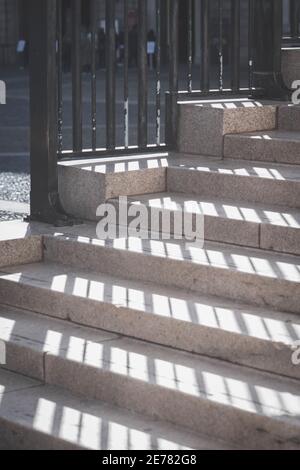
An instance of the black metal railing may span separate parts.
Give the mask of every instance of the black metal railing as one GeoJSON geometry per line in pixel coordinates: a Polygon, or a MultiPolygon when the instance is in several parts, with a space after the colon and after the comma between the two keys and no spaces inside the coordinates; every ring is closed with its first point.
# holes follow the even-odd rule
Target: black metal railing
{"type": "Polygon", "coordinates": [[[48,214],[61,213],[57,185],[57,159],[77,158],[172,149],[176,147],[178,98],[249,94],[272,98],[285,96],[281,81],[282,0],[34,0],[30,0],[31,128],[31,155],[33,184],[32,199],[32,211],[38,219],[50,219],[49,215],[41,216],[41,207],[48,206],[48,214]]]}
{"type": "MultiPolygon", "coordinates": [[[[165,143],[173,143],[170,128],[174,129],[176,116],[174,112],[178,95],[183,99],[191,95],[228,94],[250,93],[252,87],[253,47],[254,28],[253,19],[253,0],[136,0],[135,24],[129,25],[130,7],[134,2],[110,0],[75,0],[71,2],[57,0],[58,13],[57,26],[58,54],[58,150],[60,158],[85,157],[117,152],[137,151],[164,147],[165,143]],[[72,90],[71,106],[64,105],[64,86],[68,89],[68,83],[72,90]],[[154,6],[152,22],[153,38],[149,37],[149,23],[148,6],[152,2],[154,6]],[[71,31],[63,30],[68,14],[71,31]],[[83,21],[83,5],[88,11],[83,21]],[[99,27],[101,17],[103,29],[101,34],[99,27]],[[70,74],[64,72],[70,64],[70,74]],[[104,57],[99,59],[100,48],[104,57]],[[101,60],[103,70],[98,69],[101,60]],[[102,46],[99,37],[102,33],[102,46]],[[67,40],[68,33],[71,40],[67,40]]],[[[290,0],[289,17],[294,20],[291,24],[291,35],[296,41],[299,0],[290,0]]]]}
{"type": "Polygon", "coordinates": [[[300,0],[284,0],[284,5],[285,11],[283,33],[283,41],[285,45],[294,46],[300,46],[300,0]]]}
{"type": "Polygon", "coordinates": [[[117,152],[139,151],[163,147],[172,141],[176,117],[175,111],[178,92],[182,98],[192,95],[235,93],[249,93],[251,88],[250,25],[251,0],[136,0],[135,23],[129,23],[133,2],[110,0],[71,0],[57,0],[58,110],[58,151],[60,158],[84,157],[117,152]],[[152,3],[153,18],[149,18],[148,6],[152,3]],[[71,24],[71,31],[67,30],[66,24],[71,24]],[[83,7],[89,11],[83,15],[83,7]]]}

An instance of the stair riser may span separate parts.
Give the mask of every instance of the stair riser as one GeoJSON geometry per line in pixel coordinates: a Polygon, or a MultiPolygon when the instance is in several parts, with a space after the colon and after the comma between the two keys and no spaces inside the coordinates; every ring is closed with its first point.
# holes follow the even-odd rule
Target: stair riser
{"type": "Polygon", "coordinates": [[[21,346],[17,344],[18,343],[11,340],[9,341],[5,341],[6,347],[6,365],[0,367],[13,372],[22,374],[24,376],[44,382],[44,353],[36,351],[29,340],[27,346],[21,346]]]}
{"type": "Polygon", "coordinates": [[[291,441],[299,436],[299,428],[291,424],[286,424],[242,410],[194,396],[157,384],[151,384],[146,381],[136,379],[127,375],[118,374],[108,370],[100,370],[93,367],[66,360],[49,354],[45,359],[46,383],[62,387],[86,397],[102,400],[125,409],[185,427],[196,432],[203,432],[218,439],[223,439],[225,431],[227,442],[246,447],[267,449],[274,447],[283,449],[300,448],[299,438],[297,443],[291,441]]]}
{"type": "Polygon", "coordinates": [[[39,383],[23,376],[10,372],[0,371],[1,384],[6,388],[5,393],[1,393],[0,437],[0,450],[7,450],[114,450],[162,450],[171,449],[177,450],[190,449],[221,450],[230,448],[223,442],[208,439],[205,434],[201,436],[189,432],[185,429],[180,429],[159,420],[151,420],[146,416],[138,415],[119,407],[115,407],[107,403],[88,399],[79,395],[75,395],[62,388],[43,383],[39,383]]]}
{"type": "Polygon", "coordinates": [[[87,450],[82,447],[47,434],[32,429],[15,422],[12,422],[2,418],[0,418],[1,439],[0,440],[0,450],[51,450],[55,451],[64,450],[87,450]]]}
{"type": "Polygon", "coordinates": [[[84,370],[74,363],[72,369],[66,363],[51,357],[46,369],[47,383],[59,383],[61,386],[76,390],[85,396],[90,393],[97,399],[100,399],[139,413],[184,427],[196,432],[201,432],[205,431],[208,436],[213,436],[218,439],[224,439],[225,432],[227,442],[246,447],[269,449],[276,445],[280,448],[300,448],[300,444],[288,443],[289,440],[299,436],[299,428],[290,425],[282,426],[282,423],[275,422],[271,419],[255,415],[192,396],[162,387],[148,384],[127,377],[117,376],[109,372],[99,374],[88,368],[84,370]],[[265,431],[262,437],[261,428],[265,431]],[[278,440],[282,441],[282,445],[279,444],[278,440]]]}
{"type": "Polygon", "coordinates": [[[300,131],[300,107],[298,106],[280,106],[278,112],[278,128],[282,130],[293,131],[300,131]]]}
{"type": "Polygon", "coordinates": [[[208,198],[213,197],[249,202],[279,205],[295,208],[300,207],[300,182],[287,181],[258,178],[258,177],[219,174],[197,171],[183,169],[169,168],[167,174],[167,187],[169,192],[176,192],[193,194],[208,198]]]}
{"type": "Polygon", "coordinates": [[[300,229],[294,228],[289,228],[278,226],[273,226],[263,225],[261,229],[260,236],[260,247],[267,250],[280,252],[281,253],[288,253],[298,255],[300,255],[300,229]]]}
{"type": "MultiPolygon", "coordinates": [[[[289,254],[300,255],[300,229],[288,227],[284,227],[232,219],[229,220],[221,217],[208,216],[204,216],[204,240],[231,244],[245,247],[256,248],[289,254]]],[[[151,213],[164,214],[166,220],[170,220],[169,228],[170,226],[170,234],[173,239],[174,235],[174,219],[176,211],[153,209],[151,213]]],[[[156,225],[152,226],[151,219],[149,215],[148,226],[149,230],[156,233],[156,225]]],[[[195,233],[196,227],[196,216],[192,216],[192,228],[195,233]]],[[[183,236],[184,230],[180,231],[176,230],[176,234],[183,236]]],[[[128,217],[128,229],[133,218],[128,217]]],[[[161,224],[158,231],[165,232],[161,224]]],[[[137,205],[132,204],[135,208],[137,205]]],[[[114,203],[116,207],[118,203],[114,203]]],[[[131,207],[129,202],[128,207],[131,207]]]]}
{"type": "MultiPolygon", "coordinates": [[[[200,218],[199,222],[204,229],[204,234],[202,227],[200,235],[202,240],[212,241],[228,243],[256,248],[259,248],[259,225],[242,221],[229,220],[219,217],[204,216],[204,219],[200,218]]],[[[181,214],[177,211],[152,208],[147,208],[149,216],[147,224],[149,230],[161,239],[162,236],[178,239],[183,238],[184,232],[183,223],[180,231],[177,225],[174,229],[174,218],[181,214]],[[152,225],[151,217],[160,217],[160,221],[164,220],[164,225],[160,222],[159,228],[155,222],[152,225]],[[174,233],[176,230],[176,238],[174,233]]],[[[189,214],[188,222],[195,234],[197,224],[196,219],[196,215],[189,214]]],[[[136,217],[128,217],[128,225],[121,227],[127,231],[130,227],[131,223],[136,217]]],[[[128,209],[131,207],[138,208],[137,204],[131,204],[128,201],[128,209]]],[[[115,206],[118,214],[118,203],[114,201],[115,206]]],[[[182,221],[184,219],[183,211],[181,212],[182,221]]]]}
{"type": "MultiPolygon", "coordinates": [[[[0,282],[0,291],[3,295],[3,302],[18,307],[24,307],[52,317],[59,317],[64,319],[67,311],[69,320],[75,323],[124,335],[185,351],[208,356],[278,374],[300,379],[300,368],[292,365],[291,358],[292,351],[290,347],[284,344],[251,337],[224,330],[181,321],[171,317],[165,317],[163,311],[158,315],[142,312],[133,308],[124,308],[102,302],[98,302],[78,297],[73,297],[60,293],[46,291],[40,288],[30,287],[26,289],[28,298],[36,300],[27,306],[26,299],[20,300],[20,285],[3,281],[5,283],[0,282]],[[48,301],[41,303],[41,298],[45,299],[46,292],[48,301]]],[[[7,343],[7,367],[12,370],[29,376],[43,381],[44,367],[42,357],[37,356],[30,348],[23,348],[12,342],[7,343]]]]}
{"type": "Polygon", "coordinates": [[[228,104],[209,106],[201,106],[186,104],[179,104],[178,147],[179,151],[193,154],[198,154],[212,156],[222,156],[223,148],[223,136],[230,133],[236,133],[249,132],[259,130],[271,130],[276,127],[277,111],[277,106],[263,106],[245,107],[237,104],[238,107],[228,109],[228,104]]]}
{"type": "Polygon", "coordinates": [[[269,306],[279,310],[299,314],[300,296],[299,283],[237,271],[194,263],[189,261],[166,258],[164,252],[161,256],[153,256],[116,249],[110,249],[99,246],[67,240],[45,237],[45,259],[66,264],[122,277],[191,290],[204,294],[225,297],[264,307],[269,306]]]}
{"type": "Polygon", "coordinates": [[[234,135],[236,136],[226,136],[224,142],[224,154],[225,158],[230,158],[243,159],[253,161],[258,161],[299,165],[300,163],[300,142],[295,142],[286,140],[282,141],[262,139],[248,138],[234,135]]]}
{"type": "Polygon", "coordinates": [[[60,196],[64,209],[69,213],[84,220],[89,220],[93,221],[97,220],[96,213],[98,206],[103,203],[108,199],[122,195],[134,195],[138,194],[165,191],[166,187],[166,169],[161,167],[156,168],[142,169],[138,171],[127,171],[105,174],[82,170],[61,164],[58,165],[59,181],[59,190],[60,196]]]}
{"type": "Polygon", "coordinates": [[[26,238],[6,240],[0,240],[0,268],[6,266],[12,265],[32,263],[39,262],[42,260],[43,254],[42,237],[38,236],[31,236],[26,238]]]}
{"type": "Polygon", "coordinates": [[[90,366],[50,354],[36,353],[34,354],[44,362],[45,374],[45,383],[61,387],[86,398],[96,399],[157,419],[187,428],[195,432],[202,432],[205,428],[205,433],[219,439],[223,439],[225,431],[227,442],[249,448],[259,448],[266,449],[274,447],[283,449],[300,448],[300,442],[288,442],[299,435],[299,429],[290,424],[284,425],[280,422],[245,411],[192,395],[157,384],[152,384],[147,381],[90,366]]]}

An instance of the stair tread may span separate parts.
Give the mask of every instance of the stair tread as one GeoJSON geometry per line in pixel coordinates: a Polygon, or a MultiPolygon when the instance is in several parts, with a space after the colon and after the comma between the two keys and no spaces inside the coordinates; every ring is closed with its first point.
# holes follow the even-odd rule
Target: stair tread
{"type": "Polygon", "coordinates": [[[172,260],[183,261],[188,261],[194,264],[198,264],[231,271],[244,273],[293,282],[300,282],[300,257],[293,255],[277,253],[251,248],[213,242],[205,242],[204,247],[202,248],[187,245],[185,240],[162,240],[144,239],[133,237],[120,238],[112,240],[101,240],[96,238],[96,224],[91,223],[71,228],[64,229],[58,232],[54,231],[57,235],[57,239],[79,243],[90,244],[97,246],[117,249],[118,250],[158,257],[172,260]]]}
{"type": "MultiPolygon", "coordinates": [[[[229,158],[222,159],[213,157],[198,156],[194,156],[187,154],[171,154],[168,160],[169,164],[169,167],[178,167],[182,169],[195,170],[203,172],[250,177],[250,176],[264,179],[268,179],[278,181],[300,181],[300,170],[299,165],[286,164],[262,162],[260,161],[231,159],[229,158]]],[[[238,135],[230,135],[230,137],[240,136],[238,135]]]]}
{"type": "Polygon", "coordinates": [[[152,154],[147,153],[134,155],[115,157],[117,156],[109,157],[99,157],[92,159],[83,159],[68,161],[62,161],[57,164],[63,167],[74,167],[85,171],[107,175],[121,174],[127,172],[133,172],[137,171],[163,169],[168,166],[168,152],[162,152],[160,153],[156,152],[152,154]]]}
{"type": "Polygon", "coordinates": [[[283,227],[300,228],[300,210],[259,203],[242,202],[220,198],[210,198],[199,196],[170,192],[133,196],[128,197],[129,202],[137,204],[142,203],[148,207],[162,209],[171,211],[184,209],[185,212],[223,218],[255,223],[261,223],[273,225],[279,225],[283,227]]]}
{"type": "Polygon", "coordinates": [[[80,326],[75,326],[64,321],[51,319],[8,307],[1,307],[1,315],[4,326],[1,330],[6,336],[6,341],[17,342],[19,346],[29,347],[46,355],[46,365],[48,355],[98,370],[108,371],[131,380],[161,387],[169,390],[173,390],[182,395],[204,400],[238,410],[280,420],[300,427],[300,403],[299,382],[289,379],[230,364],[225,362],[167,348],[121,336],[115,337],[103,332],[80,326]]]}
{"type": "Polygon", "coordinates": [[[277,130],[263,131],[258,131],[246,133],[234,134],[228,134],[225,138],[240,138],[244,139],[246,138],[262,140],[266,143],[266,142],[270,141],[287,141],[291,142],[300,143],[300,131],[295,131],[283,130],[275,129],[277,130]]]}
{"type": "MultiPolygon", "coordinates": [[[[0,428],[2,419],[5,423],[1,439],[5,439],[5,429],[8,423],[22,429],[27,435],[27,441],[31,431],[48,437],[48,444],[44,446],[57,449],[61,444],[64,449],[119,450],[147,450],[216,449],[229,449],[229,446],[215,440],[197,435],[186,430],[136,414],[106,403],[77,396],[61,388],[45,384],[8,371],[0,369],[0,428]]],[[[36,433],[30,440],[32,446],[41,449],[36,433]]],[[[14,449],[17,442],[18,434],[15,430],[13,440],[14,449]]]]}
{"type": "Polygon", "coordinates": [[[150,314],[160,317],[169,317],[170,321],[175,320],[191,324],[215,329],[243,336],[286,345],[291,345],[300,338],[300,319],[297,315],[253,306],[219,297],[207,296],[176,288],[166,287],[140,281],[132,281],[99,273],[94,273],[69,266],[49,262],[45,262],[0,269],[0,280],[6,280],[27,286],[37,287],[74,296],[117,306],[119,308],[133,309],[141,313],[150,314]]]}
{"type": "MultiPolygon", "coordinates": [[[[268,163],[248,161],[247,160],[221,159],[217,157],[208,157],[183,153],[171,152],[153,155],[137,155],[137,156],[101,159],[73,162],[60,162],[59,165],[64,166],[74,166],[92,172],[106,174],[116,174],[135,171],[172,168],[192,169],[200,171],[214,172],[244,176],[252,176],[277,180],[300,180],[300,171],[296,165],[291,165],[276,163],[268,164],[268,163]]],[[[248,134],[237,134],[237,136],[242,135],[250,135],[248,134]]]]}

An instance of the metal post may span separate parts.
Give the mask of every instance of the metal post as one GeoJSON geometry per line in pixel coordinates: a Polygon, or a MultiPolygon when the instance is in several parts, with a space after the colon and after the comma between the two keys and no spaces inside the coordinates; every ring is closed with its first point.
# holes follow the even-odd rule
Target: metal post
{"type": "Polygon", "coordinates": [[[148,75],[147,52],[147,0],[139,0],[138,5],[138,73],[139,77],[138,84],[138,146],[142,149],[146,149],[148,141],[148,75]]]}
{"type": "Polygon", "coordinates": [[[74,152],[81,152],[83,144],[82,127],[83,116],[82,115],[82,75],[81,77],[82,68],[81,33],[81,25],[82,21],[81,12],[82,3],[81,0],[72,0],[71,4],[72,14],[72,58],[71,62],[72,78],[72,106],[73,138],[73,148],[74,152]]]}
{"type": "Polygon", "coordinates": [[[210,46],[211,48],[210,39],[210,4],[209,0],[202,0],[201,5],[201,35],[202,39],[201,68],[201,89],[204,93],[208,93],[210,89],[210,65],[211,61],[210,54],[210,46]]]}
{"type": "Polygon", "coordinates": [[[281,66],[282,27],[282,0],[253,0],[252,4],[253,12],[252,16],[253,20],[252,28],[253,46],[253,84],[252,97],[256,97],[271,99],[290,100],[290,91],[285,85],[282,77],[281,66]]]}
{"type": "Polygon", "coordinates": [[[31,213],[30,220],[34,220],[59,225],[69,225],[73,222],[62,209],[59,199],[58,190],[57,155],[57,79],[56,56],[56,35],[57,5],[56,0],[28,0],[30,24],[30,94],[31,138],[31,213]]]}
{"type": "Polygon", "coordinates": [[[291,35],[291,39],[297,42],[299,35],[299,8],[300,8],[299,4],[299,0],[290,0],[290,18],[291,32],[290,30],[291,35]]]}
{"type": "Polygon", "coordinates": [[[116,41],[115,18],[115,0],[106,0],[106,55],[105,53],[106,61],[106,134],[106,145],[107,149],[112,151],[115,150],[116,142],[116,68],[116,41]]]}
{"type": "Polygon", "coordinates": [[[166,93],[166,142],[169,148],[176,148],[177,140],[178,114],[178,107],[177,103],[178,95],[179,73],[178,40],[179,42],[179,0],[171,0],[169,8],[170,9],[169,16],[170,25],[169,52],[169,92],[166,93]]]}
{"type": "Polygon", "coordinates": [[[240,23],[241,7],[240,0],[231,0],[231,8],[232,28],[232,32],[231,39],[232,37],[231,46],[231,66],[232,70],[231,75],[231,87],[233,91],[238,92],[240,88],[240,58],[241,44],[240,40],[241,34],[240,28],[241,29],[240,23]]]}

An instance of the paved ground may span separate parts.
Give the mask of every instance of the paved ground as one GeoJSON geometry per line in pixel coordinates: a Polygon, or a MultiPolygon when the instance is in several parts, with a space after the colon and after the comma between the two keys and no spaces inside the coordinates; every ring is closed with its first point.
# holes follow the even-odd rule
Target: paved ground
{"type": "Polygon", "coordinates": [[[23,207],[18,203],[29,203],[29,197],[30,188],[29,165],[29,102],[28,83],[27,72],[9,68],[0,70],[0,80],[5,80],[7,88],[7,105],[0,105],[0,221],[6,220],[19,219],[23,217],[23,207]]]}

